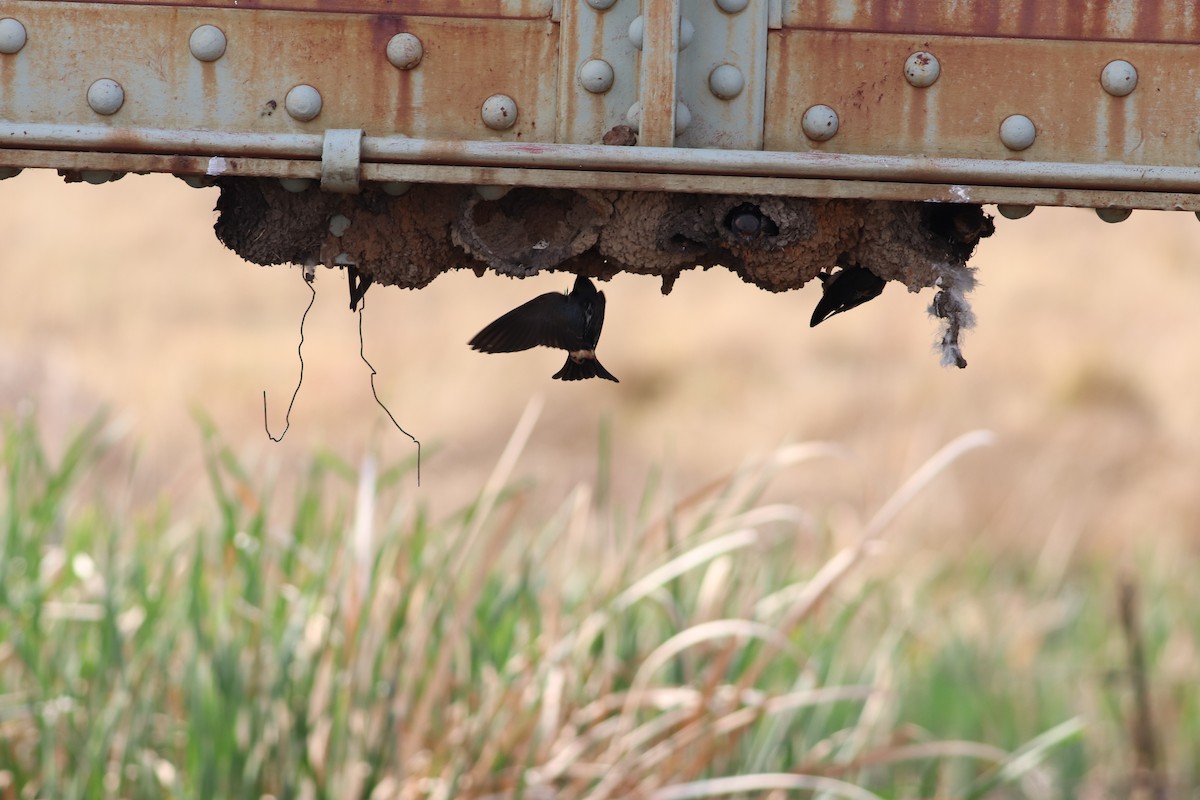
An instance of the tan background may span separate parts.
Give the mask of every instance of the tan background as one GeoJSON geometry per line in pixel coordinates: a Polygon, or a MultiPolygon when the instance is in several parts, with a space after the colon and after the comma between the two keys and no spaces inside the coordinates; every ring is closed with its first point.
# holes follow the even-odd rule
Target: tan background
{"type": "MultiPolygon", "coordinates": [[[[651,465],[661,465],[674,492],[683,493],[782,443],[818,439],[844,443],[855,457],[792,470],[777,493],[813,509],[868,513],[933,450],[960,432],[983,426],[999,433],[999,446],[973,455],[906,517],[906,524],[939,538],[1039,543],[1052,533],[1118,546],[1152,537],[1193,536],[1200,518],[1200,330],[1200,224],[1191,213],[1136,212],[1125,224],[1105,225],[1091,211],[1042,208],[1022,221],[997,220],[997,236],[983,242],[975,260],[981,284],[974,297],[980,326],[966,340],[967,370],[942,369],[932,348],[937,326],[923,313],[930,299],[890,285],[881,299],[811,330],[806,325],[819,289],[770,296],[722,270],[685,274],[666,298],[654,279],[623,275],[602,286],[610,303],[599,356],[622,383],[550,381],[563,358],[547,350],[488,357],[468,350],[465,342],[490,319],[540,292],[568,289],[571,277],[555,274],[522,281],[458,271],[417,293],[377,287],[367,295],[366,344],[381,395],[403,425],[427,445],[421,496],[442,516],[476,493],[531,395],[543,395],[545,410],[515,475],[534,481],[533,507],[554,508],[573,485],[595,480],[600,420],[611,420],[614,499],[635,509],[651,465]]],[[[261,390],[269,391],[273,429],[279,431],[296,376],[297,324],[309,296],[296,269],[249,266],[221,247],[211,232],[216,189],[195,191],[169,176],[131,177],[100,187],[67,184],[43,171],[0,182],[0,412],[34,409],[54,440],[104,405],[125,428],[126,503],[164,493],[180,506],[206,500],[198,431],[190,409],[202,409],[257,473],[285,485],[318,447],[356,462],[369,451],[394,461],[413,452],[373,403],[341,272],[319,272],[317,302],[306,326],[305,379],[284,444],[268,443],[262,429],[261,390]]]]}

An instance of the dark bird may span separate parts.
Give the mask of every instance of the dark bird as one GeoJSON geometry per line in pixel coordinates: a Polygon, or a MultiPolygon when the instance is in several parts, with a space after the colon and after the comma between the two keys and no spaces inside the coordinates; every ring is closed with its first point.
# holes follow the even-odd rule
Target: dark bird
{"type": "Polygon", "coordinates": [[[351,312],[356,311],[359,304],[362,300],[367,290],[373,282],[372,277],[360,273],[355,266],[346,266],[349,287],[350,307],[351,312]]]}
{"type": "Polygon", "coordinates": [[[598,292],[589,278],[579,275],[570,294],[548,293],[541,295],[501,316],[478,333],[468,344],[475,350],[487,353],[515,352],[541,346],[566,350],[569,354],[563,367],[551,377],[566,381],[573,381],[597,377],[618,382],[598,361],[595,351],[603,325],[606,301],[603,292],[598,292]]]}
{"type": "Polygon", "coordinates": [[[818,276],[823,285],[823,295],[813,312],[810,322],[810,327],[814,327],[831,316],[851,309],[869,301],[880,295],[887,282],[863,267],[843,267],[836,272],[830,273],[821,272],[818,276]]]}

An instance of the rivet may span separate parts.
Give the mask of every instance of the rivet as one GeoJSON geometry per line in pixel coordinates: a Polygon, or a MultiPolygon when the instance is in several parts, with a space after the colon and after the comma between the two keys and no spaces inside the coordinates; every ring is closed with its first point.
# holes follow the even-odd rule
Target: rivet
{"type": "Polygon", "coordinates": [[[614,72],[612,66],[606,61],[598,59],[594,59],[584,62],[581,66],[579,72],[579,80],[584,89],[589,92],[598,94],[606,92],[612,87],[614,79],[614,72]]]}
{"type": "Polygon", "coordinates": [[[5,180],[17,176],[22,172],[22,168],[6,167],[0,167],[0,180],[5,180]]]}
{"type": "Polygon", "coordinates": [[[227,40],[225,34],[220,28],[209,24],[198,26],[191,34],[189,40],[189,48],[192,55],[197,59],[204,62],[213,62],[221,58],[227,50],[227,40]]]}
{"type": "Polygon", "coordinates": [[[1108,63],[1102,71],[1100,80],[1105,91],[1113,96],[1122,97],[1130,94],[1136,89],[1138,78],[1137,70],[1130,62],[1123,60],[1115,60],[1108,63]]]}
{"type": "Polygon", "coordinates": [[[349,218],[341,214],[336,214],[330,218],[329,225],[329,232],[335,237],[339,238],[349,229],[351,222],[349,218]]]}
{"type": "Polygon", "coordinates": [[[709,87],[712,94],[721,99],[728,100],[738,96],[743,90],[745,82],[742,71],[736,66],[729,64],[721,64],[713,69],[709,77],[709,87]]]}
{"type": "Polygon", "coordinates": [[[79,176],[83,181],[93,185],[98,185],[117,180],[125,174],[107,170],[81,170],[79,176]]]}
{"type": "Polygon", "coordinates": [[[482,103],[481,114],[483,122],[490,128],[494,130],[507,130],[515,124],[518,112],[517,103],[510,97],[503,94],[497,94],[489,97],[482,103]]]}
{"type": "Polygon", "coordinates": [[[598,12],[605,12],[615,4],[616,0],[586,0],[588,6],[598,12]]]}
{"type": "Polygon", "coordinates": [[[996,206],[998,211],[1004,218],[1015,220],[1023,218],[1031,214],[1035,207],[1030,205],[1004,204],[1000,204],[996,206]]]}
{"type": "Polygon", "coordinates": [[[1095,210],[1100,219],[1108,223],[1118,223],[1128,219],[1133,210],[1126,208],[1097,208],[1095,210]]]}
{"type": "Polygon", "coordinates": [[[89,105],[96,113],[107,116],[117,113],[123,105],[124,99],[124,91],[120,84],[113,79],[103,78],[94,82],[88,89],[87,98],[89,105]]]}
{"type": "Polygon", "coordinates": [[[1036,127],[1031,119],[1025,115],[1011,115],[1004,119],[1000,126],[999,133],[1002,143],[1011,150],[1018,151],[1026,149],[1032,145],[1036,137],[1036,127]]]}
{"type": "Polygon", "coordinates": [[[911,54],[905,62],[904,73],[907,81],[913,86],[919,88],[925,88],[936,82],[940,75],[940,62],[932,53],[920,51],[911,54]]]}
{"type": "Polygon", "coordinates": [[[641,106],[640,102],[634,102],[629,108],[625,115],[625,122],[636,132],[640,132],[641,106]]]}
{"type": "Polygon", "coordinates": [[[495,185],[477,185],[475,188],[476,193],[483,199],[487,201],[495,201],[505,196],[512,188],[511,186],[495,185]]]}
{"type": "Polygon", "coordinates": [[[401,196],[405,194],[413,187],[411,182],[390,181],[382,184],[382,190],[387,194],[391,196],[401,196]]]}
{"type": "Polygon", "coordinates": [[[692,121],[692,114],[688,106],[681,102],[677,102],[675,117],[675,135],[680,135],[688,128],[692,121]]]}
{"type": "MultiPolygon", "coordinates": [[[[628,34],[630,41],[638,51],[642,51],[644,42],[644,16],[638,16],[630,23],[628,34]]],[[[679,51],[687,48],[693,40],[695,35],[695,26],[686,18],[681,16],[679,30],[679,51]]]]}
{"type": "Polygon", "coordinates": [[[175,175],[191,188],[201,189],[210,187],[214,185],[211,178],[206,176],[190,175],[175,175]]]}
{"type": "Polygon", "coordinates": [[[744,10],[748,4],[748,0],[716,0],[716,4],[720,10],[728,14],[735,14],[744,10]]]}
{"type": "Polygon", "coordinates": [[[390,63],[395,67],[401,70],[410,70],[418,66],[423,57],[423,44],[417,36],[409,33],[400,33],[391,37],[386,48],[386,55],[390,63]]]}
{"type": "Polygon", "coordinates": [[[821,104],[809,107],[804,113],[802,119],[802,130],[809,139],[815,141],[826,141],[832,138],[839,130],[839,119],[837,114],[831,107],[821,104]]]}
{"type": "Polygon", "coordinates": [[[2,18],[0,22],[0,54],[15,54],[23,48],[27,40],[27,34],[24,25],[14,18],[2,18]]]}
{"type": "Polygon", "coordinates": [[[317,117],[322,109],[323,101],[319,91],[310,85],[304,84],[299,84],[290,89],[285,99],[285,107],[289,114],[295,119],[302,122],[307,122],[317,117]]]}
{"type": "Polygon", "coordinates": [[[301,178],[280,178],[279,182],[282,188],[289,192],[296,193],[301,193],[307,190],[315,182],[311,179],[301,178]]]}

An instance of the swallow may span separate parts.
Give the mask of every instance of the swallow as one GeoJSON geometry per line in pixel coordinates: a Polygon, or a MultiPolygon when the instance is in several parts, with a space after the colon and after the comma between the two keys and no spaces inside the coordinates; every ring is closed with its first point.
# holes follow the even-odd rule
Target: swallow
{"type": "Polygon", "coordinates": [[[349,306],[351,311],[356,311],[359,304],[362,300],[368,288],[373,282],[373,278],[367,275],[363,275],[353,266],[347,266],[346,269],[348,278],[350,302],[349,306]]]}
{"type": "Polygon", "coordinates": [[[724,224],[728,230],[742,238],[748,239],[759,236],[772,237],[778,235],[779,229],[775,222],[766,216],[762,212],[755,204],[743,203],[731,209],[726,216],[724,224]]]}
{"type": "Polygon", "coordinates": [[[502,353],[522,351],[537,346],[543,346],[566,350],[568,355],[564,365],[552,378],[567,381],[581,380],[595,377],[620,382],[598,362],[595,351],[602,330],[606,302],[603,292],[599,292],[588,277],[578,276],[570,294],[546,293],[506,313],[480,331],[469,343],[472,349],[487,353],[502,353]]]}
{"type": "Polygon", "coordinates": [[[839,271],[831,273],[819,272],[818,277],[823,285],[823,295],[813,312],[810,322],[810,327],[814,327],[831,316],[846,311],[869,301],[880,295],[887,283],[867,269],[860,267],[842,267],[839,271]]]}

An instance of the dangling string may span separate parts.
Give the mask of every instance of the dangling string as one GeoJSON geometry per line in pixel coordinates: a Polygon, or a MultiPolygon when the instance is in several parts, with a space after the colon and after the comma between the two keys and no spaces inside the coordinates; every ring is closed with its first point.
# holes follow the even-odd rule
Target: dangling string
{"type": "Polygon", "coordinates": [[[275,443],[281,442],[290,427],[290,415],[303,381],[304,369],[304,362],[302,354],[302,348],[304,341],[304,326],[306,318],[315,301],[315,288],[314,284],[315,268],[307,265],[302,273],[307,287],[311,293],[311,298],[300,320],[300,336],[297,350],[300,366],[300,375],[285,416],[285,428],[277,438],[270,433],[267,410],[267,394],[265,388],[263,392],[264,428],[268,437],[275,443]]]}
{"type": "Polygon", "coordinates": [[[413,442],[417,448],[417,485],[420,487],[421,443],[400,425],[392,413],[380,399],[375,386],[375,378],[377,371],[365,356],[365,347],[363,329],[363,313],[365,309],[365,298],[359,297],[360,304],[358,308],[360,345],[360,357],[363,362],[371,370],[370,381],[372,392],[377,403],[385,412],[396,428],[413,442]]]}

